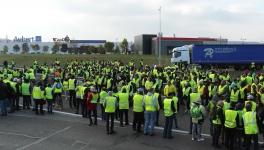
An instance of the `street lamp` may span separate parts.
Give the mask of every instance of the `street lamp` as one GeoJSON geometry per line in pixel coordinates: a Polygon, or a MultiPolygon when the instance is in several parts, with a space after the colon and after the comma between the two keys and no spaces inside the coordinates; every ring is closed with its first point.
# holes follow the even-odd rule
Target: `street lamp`
{"type": "Polygon", "coordinates": [[[159,30],[158,39],[159,43],[158,52],[158,60],[160,66],[161,64],[161,39],[162,41],[161,36],[162,36],[161,29],[161,11],[162,7],[160,6],[159,10],[158,8],[159,14],[159,30]]]}

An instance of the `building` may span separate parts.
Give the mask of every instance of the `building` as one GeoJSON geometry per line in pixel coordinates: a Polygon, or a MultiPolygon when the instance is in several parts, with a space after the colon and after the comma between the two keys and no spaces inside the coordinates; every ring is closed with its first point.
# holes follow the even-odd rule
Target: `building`
{"type": "MultiPolygon", "coordinates": [[[[227,39],[207,38],[195,38],[177,37],[161,37],[161,55],[169,55],[173,48],[182,46],[186,45],[199,44],[225,44],[229,41],[227,39]]],[[[159,38],[155,35],[142,34],[142,35],[135,36],[135,41],[134,46],[135,44],[135,50],[139,52],[139,54],[153,54],[158,55],[159,45],[159,38]]]]}
{"type": "Polygon", "coordinates": [[[152,54],[152,50],[151,52],[152,48],[151,49],[152,45],[152,39],[158,36],[154,34],[141,34],[143,35],[139,35],[135,36],[134,41],[134,47],[135,51],[136,51],[140,54],[152,54]]]}
{"type": "Polygon", "coordinates": [[[52,49],[57,46],[54,45],[61,45],[56,49],[61,49],[62,46],[65,50],[65,47],[68,48],[76,49],[82,46],[96,46],[94,47],[103,46],[106,42],[106,40],[70,40],[68,36],[64,38],[53,38],[53,42],[42,42],[42,40],[41,36],[37,36],[28,38],[26,38],[22,36],[21,38],[16,37],[12,40],[8,39],[0,39],[0,52],[3,53],[15,54],[19,54],[24,50],[22,49],[27,49],[28,54],[29,53],[52,53],[52,49]]]}

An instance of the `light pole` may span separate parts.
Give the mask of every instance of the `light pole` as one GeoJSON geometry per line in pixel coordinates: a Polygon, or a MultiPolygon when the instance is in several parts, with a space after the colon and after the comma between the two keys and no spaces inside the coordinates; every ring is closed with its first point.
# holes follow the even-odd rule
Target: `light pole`
{"type": "Polygon", "coordinates": [[[162,35],[161,30],[161,11],[162,7],[160,6],[159,10],[158,8],[159,14],[159,30],[158,39],[159,43],[158,52],[158,60],[160,66],[161,64],[161,39],[162,41],[161,36],[162,36],[161,33],[162,35]]]}

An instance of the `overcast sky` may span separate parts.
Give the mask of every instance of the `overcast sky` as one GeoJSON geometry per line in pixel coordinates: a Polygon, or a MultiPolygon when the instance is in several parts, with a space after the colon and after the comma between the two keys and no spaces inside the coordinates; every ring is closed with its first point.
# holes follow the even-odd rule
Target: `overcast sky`
{"type": "Polygon", "coordinates": [[[144,33],[153,34],[157,34],[159,29],[159,15],[158,8],[162,5],[162,31],[164,36],[173,36],[173,34],[180,37],[218,37],[227,38],[231,40],[239,40],[242,38],[248,41],[264,41],[264,0],[2,0],[0,6],[0,16],[1,20],[0,31],[0,37],[5,38],[7,34],[11,40],[16,36],[22,36],[31,37],[37,35],[41,35],[45,41],[51,41],[53,37],[63,37],[68,34],[71,39],[104,39],[112,41],[120,40],[126,37],[129,41],[133,41],[135,35],[144,33]]]}

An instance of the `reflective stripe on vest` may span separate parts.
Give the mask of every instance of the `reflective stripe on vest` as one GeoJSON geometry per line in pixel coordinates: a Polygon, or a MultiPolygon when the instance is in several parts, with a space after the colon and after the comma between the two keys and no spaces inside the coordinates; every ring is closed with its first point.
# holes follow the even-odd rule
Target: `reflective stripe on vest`
{"type": "Polygon", "coordinates": [[[133,98],[133,111],[136,112],[143,112],[143,100],[144,96],[139,94],[135,94],[133,98]]]}
{"type": "Polygon", "coordinates": [[[118,98],[119,96],[119,109],[129,109],[129,94],[127,93],[119,93],[118,98]]]}
{"type": "Polygon", "coordinates": [[[116,105],[115,107],[116,103],[116,98],[112,96],[109,96],[105,98],[106,102],[105,111],[107,113],[114,113],[115,111],[116,105]]]}
{"type": "Polygon", "coordinates": [[[258,128],[256,118],[256,114],[257,113],[253,112],[249,111],[251,112],[246,112],[243,117],[244,124],[244,128],[245,134],[249,135],[250,134],[258,134],[258,128]]]}
{"type": "Polygon", "coordinates": [[[237,125],[236,124],[237,111],[231,110],[226,110],[225,113],[225,127],[230,128],[236,128],[237,125]]]}
{"type": "Polygon", "coordinates": [[[166,99],[168,98],[164,99],[163,106],[164,104],[164,113],[165,117],[168,117],[173,115],[173,113],[171,109],[171,105],[172,99],[166,99]]]}
{"type": "Polygon", "coordinates": [[[239,91],[238,89],[235,93],[234,90],[231,91],[230,100],[232,102],[237,102],[238,101],[239,91]]]}

